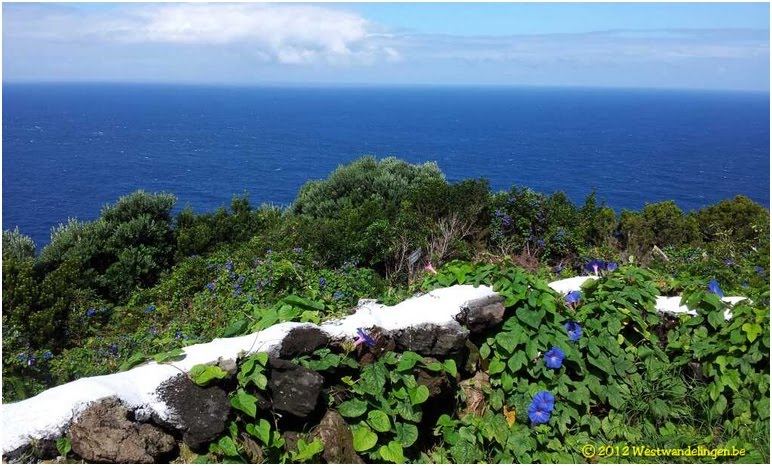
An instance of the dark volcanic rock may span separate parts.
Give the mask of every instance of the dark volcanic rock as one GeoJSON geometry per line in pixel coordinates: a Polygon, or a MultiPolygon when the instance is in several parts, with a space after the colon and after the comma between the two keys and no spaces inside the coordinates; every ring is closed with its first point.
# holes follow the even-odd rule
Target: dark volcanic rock
{"type": "Polygon", "coordinates": [[[292,329],[284,338],[281,345],[280,358],[289,360],[295,357],[310,354],[317,349],[327,346],[329,342],[329,336],[318,328],[309,326],[307,327],[300,327],[292,329]]]}
{"type": "Polygon", "coordinates": [[[301,418],[310,415],[316,408],[324,380],[322,376],[315,372],[285,360],[275,358],[271,358],[269,364],[272,369],[269,384],[274,410],[280,412],[287,413],[301,418]]]}
{"type": "Polygon", "coordinates": [[[441,326],[430,324],[399,330],[392,333],[398,349],[402,351],[413,351],[423,355],[442,356],[458,353],[465,348],[465,343],[469,335],[469,330],[454,322],[445,326],[441,326]]]}
{"type": "Polygon", "coordinates": [[[502,322],[504,317],[505,309],[503,304],[504,300],[503,296],[498,295],[482,298],[470,301],[464,306],[459,314],[455,317],[457,321],[468,328],[473,333],[480,333],[502,322]]]}
{"type": "Polygon", "coordinates": [[[344,419],[336,411],[328,410],[324,416],[316,430],[314,437],[320,439],[325,447],[321,457],[329,464],[364,464],[363,460],[356,453],[353,446],[353,437],[352,433],[344,419]]]}
{"type": "Polygon", "coordinates": [[[70,437],[73,452],[89,462],[126,463],[156,463],[160,457],[171,452],[177,446],[174,438],[151,424],[137,424],[129,420],[129,411],[114,398],[110,398],[93,403],[81,414],[70,427],[70,437]]]}
{"type": "Polygon", "coordinates": [[[183,431],[183,441],[193,449],[198,449],[218,437],[226,429],[226,421],[229,415],[231,407],[226,392],[218,386],[200,387],[193,383],[185,375],[180,375],[163,384],[158,390],[161,399],[166,403],[170,410],[170,422],[183,431]]]}

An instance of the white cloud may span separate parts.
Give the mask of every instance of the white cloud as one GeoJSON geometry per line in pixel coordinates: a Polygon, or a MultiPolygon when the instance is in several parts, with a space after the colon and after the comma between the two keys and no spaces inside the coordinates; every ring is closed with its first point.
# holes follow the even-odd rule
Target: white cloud
{"type": "Polygon", "coordinates": [[[206,45],[221,45],[236,44],[254,48],[257,55],[266,55],[283,64],[370,62],[379,59],[392,60],[400,55],[394,49],[378,46],[379,36],[373,33],[374,25],[359,15],[332,8],[308,5],[272,4],[181,4],[132,5],[96,13],[85,13],[76,10],[36,11],[33,15],[23,9],[11,12],[13,18],[3,22],[11,29],[8,33],[21,38],[51,40],[102,40],[129,43],[152,43],[206,45]]]}

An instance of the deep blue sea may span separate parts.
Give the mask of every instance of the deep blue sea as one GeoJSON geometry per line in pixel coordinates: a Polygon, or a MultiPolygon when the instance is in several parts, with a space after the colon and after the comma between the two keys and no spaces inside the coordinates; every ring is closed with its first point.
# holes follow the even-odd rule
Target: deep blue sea
{"type": "Polygon", "coordinates": [[[436,161],[450,181],[474,177],[487,177],[495,190],[504,190],[515,184],[550,193],[561,189],[579,204],[593,188],[614,210],[643,208],[644,203],[673,199],[686,212],[741,193],[769,208],[770,168],[770,120],[769,93],[589,89],[424,87],[420,88],[323,88],[76,84],[3,84],[2,130],[3,229],[18,226],[41,246],[48,242],[51,227],[72,217],[95,220],[103,205],[137,189],[172,192],[179,197],[178,209],[188,204],[201,213],[228,204],[234,194],[248,191],[252,203],[289,204],[304,181],[326,177],[333,169],[362,155],[395,156],[414,162],[436,161]]]}

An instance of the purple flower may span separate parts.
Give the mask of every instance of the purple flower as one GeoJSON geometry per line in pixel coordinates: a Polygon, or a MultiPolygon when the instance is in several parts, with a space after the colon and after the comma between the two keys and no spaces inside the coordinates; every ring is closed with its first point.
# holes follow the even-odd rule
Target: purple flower
{"type": "Polygon", "coordinates": [[[376,344],[373,338],[366,334],[362,328],[358,328],[357,333],[359,337],[354,343],[355,347],[363,343],[367,345],[367,346],[371,348],[376,344]]]}
{"type": "Polygon", "coordinates": [[[553,408],[554,410],[554,397],[549,391],[541,391],[534,396],[528,410],[528,414],[531,421],[534,425],[543,424],[549,422],[553,408]]]}
{"type": "Polygon", "coordinates": [[[179,340],[183,338],[183,332],[178,330],[175,334],[174,338],[179,340]]]}
{"type": "Polygon", "coordinates": [[[205,286],[212,292],[216,291],[215,290],[215,285],[212,281],[205,286]]]}
{"type": "Polygon", "coordinates": [[[429,262],[424,268],[424,270],[428,271],[433,274],[436,275],[437,273],[436,269],[433,266],[431,262],[429,262]]]}
{"type": "Polygon", "coordinates": [[[578,323],[574,322],[566,322],[564,325],[569,337],[570,342],[575,342],[579,340],[582,334],[582,327],[578,323]]]}
{"type": "Polygon", "coordinates": [[[553,346],[544,356],[545,362],[547,367],[553,369],[558,369],[562,367],[562,362],[565,357],[565,353],[558,347],[553,346]]]}
{"type": "Polygon", "coordinates": [[[512,222],[511,217],[508,215],[504,215],[502,218],[502,223],[504,227],[510,227],[512,222]]]}
{"type": "Polygon", "coordinates": [[[227,260],[225,266],[226,270],[231,271],[233,270],[233,263],[231,260],[227,260]]]}
{"type": "Polygon", "coordinates": [[[545,246],[545,244],[544,240],[540,239],[536,241],[536,245],[540,248],[544,248],[545,246]]]}
{"type": "Polygon", "coordinates": [[[38,361],[33,357],[31,355],[27,361],[27,365],[30,366],[32,366],[38,361]]]}
{"type": "Polygon", "coordinates": [[[96,310],[92,308],[91,308],[86,311],[86,315],[87,317],[91,317],[95,315],[96,314],[96,310]]]}
{"type": "Polygon", "coordinates": [[[495,216],[500,218],[504,216],[504,214],[502,210],[501,209],[497,209],[494,213],[495,216]]]}
{"type": "Polygon", "coordinates": [[[48,351],[46,351],[45,353],[44,351],[43,358],[45,360],[50,360],[53,356],[52,352],[48,351]]]}
{"type": "Polygon", "coordinates": [[[113,356],[117,356],[118,354],[118,349],[116,344],[114,343],[112,343],[109,348],[108,351],[109,354],[113,356]]]}
{"type": "Polygon", "coordinates": [[[157,308],[153,305],[151,305],[147,307],[144,312],[147,314],[152,313],[157,308]]]}
{"type": "Polygon", "coordinates": [[[592,271],[597,275],[599,272],[599,270],[605,268],[606,265],[604,261],[596,259],[595,259],[591,261],[584,267],[588,271],[592,271]]]}
{"type": "Polygon", "coordinates": [[[708,284],[708,288],[709,292],[717,295],[721,298],[725,297],[723,292],[720,288],[718,282],[714,279],[715,280],[711,280],[708,284]]]}
{"type": "Polygon", "coordinates": [[[569,306],[574,307],[572,306],[578,304],[581,299],[581,295],[580,291],[572,291],[565,296],[565,297],[566,302],[569,306]]]}
{"type": "Polygon", "coordinates": [[[617,263],[615,262],[608,262],[606,266],[607,271],[612,272],[616,270],[617,268],[617,263]]]}

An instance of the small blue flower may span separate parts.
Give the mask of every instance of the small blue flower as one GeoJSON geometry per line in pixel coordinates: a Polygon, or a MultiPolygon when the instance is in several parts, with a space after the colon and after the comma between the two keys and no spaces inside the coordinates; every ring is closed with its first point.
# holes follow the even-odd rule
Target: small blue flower
{"type": "Polygon", "coordinates": [[[233,270],[233,263],[231,260],[227,260],[225,266],[226,270],[231,271],[233,270]]]}
{"type": "Polygon", "coordinates": [[[118,354],[118,348],[116,344],[114,343],[112,343],[109,348],[108,351],[109,354],[113,356],[117,356],[118,354]]]}
{"type": "Polygon", "coordinates": [[[215,285],[212,281],[205,286],[212,292],[216,291],[215,290],[215,285]]]}
{"type": "Polygon", "coordinates": [[[500,218],[501,217],[505,216],[504,215],[503,211],[501,209],[497,209],[494,213],[495,216],[500,218]]]}
{"type": "Polygon", "coordinates": [[[510,227],[512,222],[511,217],[508,215],[504,215],[502,218],[502,225],[505,227],[510,227]]]}
{"type": "Polygon", "coordinates": [[[602,270],[606,265],[604,261],[599,259],[595,259],[591,261],[584,267],[588,271],[592,271],[597,275],[601,269],[602,270]]]}
{"type": "Polygon", "coordinates": [[[573,291],[569,293],[564,297],[566,301],[569,305],[573,304],[577,304],[581,299],[581,295],[580,291],[573,291]]]}
{"type": "Polygon", "coordinates": [[[30,366],[32,366],[38,361],[33,357],[31,355],[27,361],[27,365],[30,366]]]}
{"type": "Polygon", "coordinates": [[[754,269],[756,273],[763,277],[765,270],[764,268],[760,266],[756,266],[754,269]]]}
{"type": "Polygon", "coordinates": [[[616,270],[617,268],[618,267],[616,262],[608,262],[606,265],[606,267],[607,271],[612,272],[616,270]]]}
{"type": "Polygon", "coordinates": [[[326,286],[327,282],[325,278],[323,277],[322,276],[319,280],[319,286],[320,288],[324,288],[326,286]]]}
{"type": "Polygon", "coordinates": [[[174,338],[178,340],[183,338],[183,332],[178,330],[179,331],[176,331],[174,338]]]}
{"type": "Polygon", "coordinates": [[[145,313],[148,314],[153,312],[157,308],[153,305],[149,305],[145,310],[145,313]]]}
{"type": "Polygon", "coordinates": [[[534,425],[543,424],[549,422],[553,408],[554,410],[554,397],[549,391],[541,391],[535,395],[529,407],[528,412],[529,418],[534,425]]]}
{"type": "Polygon", "coordinates": [[[85,315],[88,317],[91,317],[95,315],[96,314],[96,310],[92,308],[91,308],[87,310],[85,315]]]}
{"type": "Polygon", "coordinates": [[[22,362],[26,361],[27,357],[26,354],[22,354],[24,353],[17,355],[17,359],[21,362],[22,362]]]}
{"type": "Polygon", "coordinates": [[[242,290],[240,289],[236,289],[233,294],[234,299],[235,298],[239,296],[242,292],[242,290]]]}
{"type": "Polygon", "coordinates": [[[553,346],[544,356],[545,362],[547,367],[553,369],[558,369],[562,367],[562,362],[565,357],[565,353],[558,347],[553,346]]]}
{"type": "Polygon", "coordinates": [[[721,298],[725,297],[723,292],[720,288],[718,282],[714,279],[715,280],[711,280],[708,284],[708,288],[709,292],[710,292],[717,295],[721,298]]]}
{"type": "Polygon", "coordinates": [[[544,248],[546,244],[544,240],[540,239],[536,241],[536,245],[540,248],[544,248]]]}
{"type": "Polygon", "coordinates": [[[359,337],[353,345],[358,346],[363,343],[367,345],[367,346],[371,348],[376,344],[373,338],[366,334],[362,328],[358,328],[357,333],[359,337]]]}
{"type": "Polygon", "coordinates": [[[516,202],[516,198],[514,197],[510,197],[508,200],[509,203],[514,203],[516,202]]]}
{"type": "Polygon", "coordinates": [[[298,254],[299,254],[303,253],[303,249],[299,247],[294,247],[292,251],[298,254]]]}
{"type": "Polygon", "coordinates": [[[578,323],[574,322],[566,322],[564,325],[569,337],[570,342],[575,342],[579,340],[582,334],[583,329],[578,323]]]}
{"type": "Polygon", "coordinates": [[[559,239],[564,237],[565,233],[563,229],[560,229],[556,234],[554,237],[554,239],[559,239]]]}
{"type": "Polygon", "coordinates": [[[343,294],[340,292],[335,292],[333,295],[333,299],[337,299],[335,300],[342,298],[343,294]]]}
{"type": "Polygon", "coordinates": [[[52,352],[48,351],[46,351],[45,353],[44,351],[43,358],[45,360],[49,360],[54,357],[53,356],[52,352]]]}

